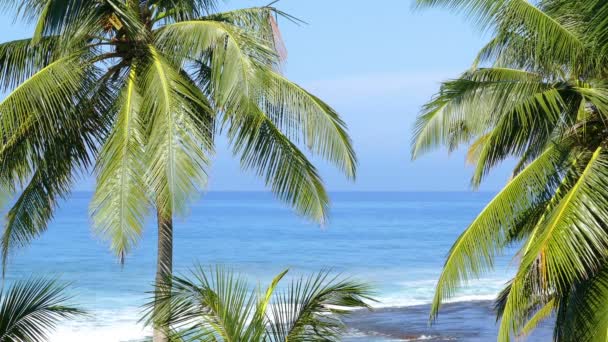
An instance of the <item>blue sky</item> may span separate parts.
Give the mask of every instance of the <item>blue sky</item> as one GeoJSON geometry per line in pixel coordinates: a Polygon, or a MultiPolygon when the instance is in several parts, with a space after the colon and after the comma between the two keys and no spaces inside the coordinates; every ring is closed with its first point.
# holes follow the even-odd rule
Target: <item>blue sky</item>
{"type": "MultiPolygon", "coordinates": [[[[360,162],[358,177],[356,183],[346,182],[340,174],[322,162],[318,165],[329,189],[335,191],[456,191],[467,190],[471,169],[465,165],[463,151],[448,155],[444,150],[429,154],[414,162],[409,157],[411,129],[421,105],[433,95],[441,81],[456,76],[468,67],[476,52],[483,45],[484,37],[460,16],[444,10],[413,10],[412,1],[402,0],[365,1],[361,0],[283,0],[274,5],[308,23],[299,26],[283,20],[280,25],[289,53],[288,61],[284,71],[288,77],[312,91],[338,110],[348,125],[360,162]]],[[[264,187],[254,176],[240,171],[238,163],[226,148],[225,141],[220,139],[210,179],[210,190],[260,190],[264,187]]],[[[26,37],[31,28],[13,22],[13,18],[3,13],[0,22],[0,40],[4,41],[26,37]]],[[[480,189],[493,190],[502,187],[508,176],[508,168],[502,167],[495,171],[480,189]]],[[[263,5],[268,1],[231,0],[222,6],[226,8],[263,5]]],[[[88,179],[81,182],[78,189],[91,189],[93,180],[88,179]]]]}

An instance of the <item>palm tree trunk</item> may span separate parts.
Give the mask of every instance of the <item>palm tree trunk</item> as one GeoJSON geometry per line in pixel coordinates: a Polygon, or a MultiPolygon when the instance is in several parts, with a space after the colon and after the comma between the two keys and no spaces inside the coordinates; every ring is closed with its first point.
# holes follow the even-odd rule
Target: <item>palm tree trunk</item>
{"type": "MultiPolygon", "coordinates": [[[[167,282],[172,273],[173,247],[173,221],[172,216],[157,210],[158,232],[157,270],[156,277],[156,288],[157,294],[168,290],[168,286],[171,286],[167,282]]],[[[166,322],[156,322],[153,334],[153,342],[168,342],[167,330],[167,326],[166,322]]]]}

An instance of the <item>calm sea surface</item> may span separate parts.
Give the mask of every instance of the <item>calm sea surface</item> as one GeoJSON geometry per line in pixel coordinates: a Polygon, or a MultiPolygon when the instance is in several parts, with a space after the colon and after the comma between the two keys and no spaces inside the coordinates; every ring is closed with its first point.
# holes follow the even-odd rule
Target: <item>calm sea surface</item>
{"type": "MultiPolygon", "coordinates": [[[[175,226],[175,270],[184,272],[196,262],[204,265],[222,264],[238,270],[251,280],[252,285],[268,282],[274,275],[288,267],[293,275],[307,274],[326,268],[375,284],[380,302],[376,313],[357,313],[348,321],[353,330],[349,341],[418,340],[422,339],[442,341],[454,340],[475,341],[491,340],[496,328],[491,309],[486,300],[492,299],[514,271],[509,255],[501,259],[495,272],[463,289],[454,300],[460,302],[447,307],[444,321],[432,329],[427,328],[428,304],[432,297],[434,284],[449,248],[459,234],[491,198],[490,193],[333,193],[330,223],[324,227],[319,227],[299,217],[266,193],[208,193],[192,206],[190,214],[184,219],[177,219],[175,226]]],[[[71,283],[75,301],[92,313],[92,317],[60,327],[52,341],[128,341],[140,339],[148,334],[137,322],[141,305],[145,303],[154,278],[156,239],[156,232],[151,220],[136,250],[127,257],[124,267],[120,266],[106,244],[93,234],[88,213],[90,193],[76,193],[62,205],[48,231],[30,247],[14,254],[8,272],[9,280],[38,276],[56,276],[71,283]]],[[[543,340],[551,335],[548,328],[534,339],[543,340]]]]}

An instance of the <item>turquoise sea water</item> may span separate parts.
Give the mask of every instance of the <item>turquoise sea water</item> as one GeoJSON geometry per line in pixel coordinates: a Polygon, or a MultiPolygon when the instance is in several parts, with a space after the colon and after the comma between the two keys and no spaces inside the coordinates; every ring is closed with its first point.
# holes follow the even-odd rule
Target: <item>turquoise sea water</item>
{"type": "MultiPolygon", "coordinates": [[[[409,307],[429,303],[433,294],[433,287],[447,252],[459,234],[491,198],[489,193],[333,193],[330,223],[322,228],[296,216],[292,211],[276,201],[268,193],[208,193],[194,204],[187,218],[177,220],[175,226],[175,270],[185,272],[193,263],[226,265],[243,273],[254,284],[266,282],[283,269],[290,268],[290,274],[305,274],[329,267],[334,270],[374,284],[380,301],[377,307],[409,307]]],[[[92,313],[92,317],[60,327],[52,341],[126,341],[141,338],[148,333],[137,324],[140,307],[146,300],[154,278],[156,234],[152,220],[137,248],[127,258],[124,267],[120,266],[104,241],[100,241],[92,232],[88,210],[91,193],[76,193],[62,205],[47,232],[30,247],[17,253],[12,257],[8,272],[9,280],[41,275],[56,276],[73,284],[74,299],[92,313]]],[[[490,300],[502,287],[514,269],[506,256],[498,262],[497,271],[461,290],[455,301],[490,300]]],[[[351,341],[373,341],[384,334],[380,331],[371,336],[362,331],[353,330],[351,341]]],[[[425,319],[427,311],[422,309],[415,313],[425,319]]]]}

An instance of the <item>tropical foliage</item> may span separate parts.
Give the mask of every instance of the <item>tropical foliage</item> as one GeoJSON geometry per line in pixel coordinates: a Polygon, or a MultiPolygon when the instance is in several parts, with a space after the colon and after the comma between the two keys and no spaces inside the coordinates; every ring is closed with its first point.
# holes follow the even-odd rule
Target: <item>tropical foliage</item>
{"type": "Polygon", "coordinates": [[[61,199],[68,196],[77,176],[94,168],[98,182],[91,207],[95,229],[122,261],[139,239],[146,219],[154,208],[158,220],[159,236],[158,280],[172,272],[173,216],[187,213],[188,203],[205,187],[216,134],[225,133],[243,168],[259,175],[275,194],[299,213],[321,223],[327,219],[329,199],[318,172],[300,146],[333,164],[351,179],[355,176],[356,158],[344,125],[336,112],[318,98],[285,78],[279,71],[285,56],[276,18],[295,19],[271,6],[250,8],[218,13],[214,0],[9,0],[0,2],[0,7],[35,25],[33,38],[0,44],[0,91],[9,93],[0,103],[0,189],[17,194],[1,238],[4,264],[12,248],[24,246],[44,232],[61,199]]]}
{"type": "Polygon", "coordinates": [[[155,300],[148,305],[147,321],[149,325],[156,320],[168,321],[172,329],[171,341],[248,341],[252,342],[271,341],[281,342],[294,341],[340,341],[346,327],[341,319],[354,309],[369,309],[368,302],[373,302],[371,289],[365,284],[355,281],[332,276],[326,270],[310,277],[294,279],[286,286],[282,287],[280,283],[288,271],[284,271],[274,278],[264,292],[261,288],[252,289],[242,276],[221,267],[206,269],[199,266],[192,273],[190,277],[173,276],[171,280],[171,290],[154,296],[155,300]]]}
{"type": "Polygon", "coordinates": [[[497,256],[514,246],[519,247],[517,272],[497,300],[500,341],[507,341],[527,333],[547,317],[555,317],[555,339],[559,341],[605,341],[607,337],[608,315],[606,311],[608,262],[608,70],[608,2],[593,0],[574,1],[544,0],[533,2],[521,0],[417,0],[419,7],[444,6],[464,14],[493,37],[482,49],[472,67],[456,79],[444,82],[439,92],[424,108],[415,126],[412,153],[414,159],[432,148],[443,147],[451,151],[468,144],[467,160],[475,167],[471,182],[475,188],[495,166],[507,159],[515,158],[517,162],[511,179],[480,213],[451,248],[437,285],[431,318],[436,319],[442,301],[452,296],[459,287],[491,270],[497,256]]]}
{"type": "Polygon", "coordinates": [[[31,279],[31,280],[15,282],[9,289],[0,289],[0,341],[4,342],[23,341],[39,342],[46,341],[49,334],[61,320],[72,319],[78,316],[82,316],[84,312],[68,304],[69,298],[64,293],[67,286],[53,280],[31,279]]]}

